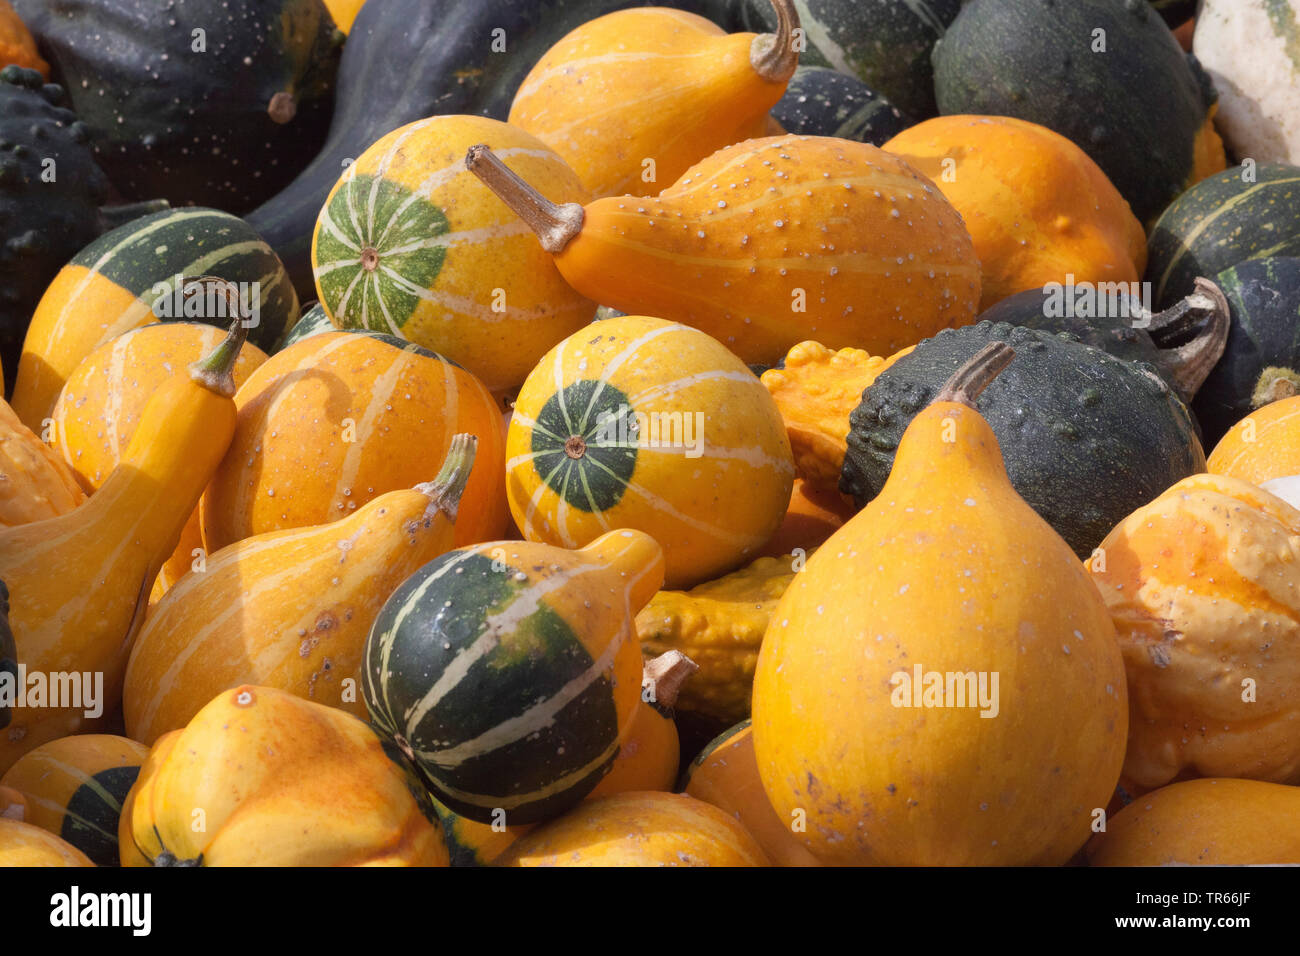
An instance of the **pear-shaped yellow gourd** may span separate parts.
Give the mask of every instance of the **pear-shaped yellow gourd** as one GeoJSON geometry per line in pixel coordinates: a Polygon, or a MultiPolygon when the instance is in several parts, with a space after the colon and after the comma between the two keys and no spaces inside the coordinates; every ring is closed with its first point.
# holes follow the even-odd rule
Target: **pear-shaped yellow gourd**
{"type": "Polygon", "coordinates": [[[764,787],[781,819],[806,821],[802,840],[818,858],[830,865],[1023,865],[1064,863],[1086,841],[1096,809],[1105,807],[1120,772],[1127,727],[1125,674],[1113,627],[1099,595],[1068,545],[1019,497],[1008,480],[995,433],[975,409],[973,400],[1009,359],[1011,349],[995,342],[962,367],[904,434],[891,475],[879,496],[826,541],[787,590],[773,615],[760,652],[753,693],[753,743],[764,787]]]}
{"type": "Polygon", "coordinates": [[[548,50],[520,85],[509,114],[509,123],[541,139],[571,166],[594,197],[657,194],[697,162],[723,147],[768,134],[768,112],[782,97],[799,61],[799,21],[794,0],[773,0],[779,23],[776,34],[727,33],[705,17],[664,6],[616,11],[581,24],[548,50]]]}

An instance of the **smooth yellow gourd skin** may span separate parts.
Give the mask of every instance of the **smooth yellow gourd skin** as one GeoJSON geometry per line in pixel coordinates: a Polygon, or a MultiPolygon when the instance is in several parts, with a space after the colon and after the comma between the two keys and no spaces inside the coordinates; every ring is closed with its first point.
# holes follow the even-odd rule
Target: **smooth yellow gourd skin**
{"type": "Polygon", "coordinates": [[[917,414],[902,438],[890,477],[879,496],[824,543],[782,597],[763,640],[754,682],[753,736],[760,777],[780,819],[806,811],[805,847],[830,865],[1011,865],[1064,863],[1088,839],[1093,809],[1106,806],[1118,778],[1128,726],[1124,670],[1107,610],[1068,545],[1013,491],[992,429],[974,409],[956,402],[936,402],[917,414]],[[984,719],[979,707],[924,708],[894,705],[894,675],[918,665],[927,671],[998,673],[998,716],[984,719]]]}
{"type": "MultiPolygon", "coordinates": [[[[89,501],[69,514],[0,531],[0,580],[6,581],[11,597],[10,621],[22,663],[29,671],[103,674],[103,715],[111,715],[119,702],[131,642],[142,618],[151,583],[173,548],[234,433],[236,414],[233,399],[194,381],[183,368],[155,391],[118,466],[89,501]]],[[[18,757],[48,740],[94,729],[99,720],[85,717],[85,707],[14,708],[11,725],[0,738],[0,774],[7,770],[18,757]]]]}
{"type": "Polygon", "coordinates": [[[929,176],[960,213],[971,235],[982,267],[981,312],[1011,294],[1052,283],[1135,283],[1144,271],[1147,255],[1145,231],[1126,201],[1095,162],[1069,139],[1039,124],[1005,116],[945,115],[924,121],[901,132],[881,146],[929,176]]]}
{"type": "Polygon", "coordinates": [[[445,866],[449,861],[439,825],[426,819],[409,787],[412,780],[384,751],[379,736],[358,718],[277,690],[246,685],[219,694],[183,729],[158,739],[123,810],[119,838],[123,865],[147,865],[166,850],[181,860],[201,859],[204,866],[445,866]],[[195,810],[201,811],[204,828],[195,828],[195,810]]]}
{"type": "Polygon", "coordinates": [[[786,83],[765,79],[750,63],[754,33],[727,34],[710,20],[692,13],[658,7],[613,12],[577,27],[546,52],[520,85],[509,114],[510,123],[540,138],[567,161],[594,197],[656,194],[699,161],[720,148],[766,134],[768,112],[785,93],[786,83]]]}
{"type": "Polygon", "coordinates": [[[1244,779],[1208,778],[1175,783],[1138,798],[1113,818],[1088,847],[1088,863],[1093,866],[1159,866],[1220,865],[1235,866],[1300,863],[1300,788],[1244,779]]]}
{"type": "Polygon", "coordinates": [[[331,523],[256,535],[222,549],[207,559],[205,571],[186,576],[161,599],[148,618],[134,645],[125,677],[124,714],[127,731],[136,740],[152,744],[161,734],[183,727],[216,693],[244,682],[273,687],[366,717],[360,686],[355,680],[370,627],[391,592],[419,568],[454,546],[454,516],[432,506],[429,496],[415,489],[383,494],[349,516],[331,523]]]}
{"type": "Polygon", "coordinates": [[[771,863],[755,839],[732,817],[712,805],[683,794],[633,791],[584,802],[564,816],[536,828],[513,844],[498,865],[530,867],[565,866],[767,866],[771,863]]]}
{"type": "Polygon", "coordinates": [[[752,726],[746,721],[726,732],[723,739],[715,741],[691,764],[684,792],[730,813],[753,835],[776,865],[814,867],[822,865],[797,838],[794,827],[798,818],[783,822],[772,808],[759,776],[753,748],[752,726]]]}
{"type": "Polygon", "coordinates": [[[1236,478],[1202,473],[1183,480],[1118,524],[1086,563],[1114,622],[1126,667],[1131,711],[1124,777],[1140,788],[1157,788],[1187,775],[1247,778],[1283,783],[1300,783],[1300,511],[1270,493],[1236,478]]]}
{"type": "MultiPolygon", "coordinates": [[[[647,316],[623,316],[600,321],[554,346],[529,376],[519,394],[506,440],[507,493],[514,522],[528,539],[568,548],[582,546],[612,528],[632,528],[654,536],[664,550],[668,587],[687,587],[728,571],[753,557],[778,527],[790,498],[794,468],[781,417],[766,390],[739,360],[714,339],[689,327],[647,316]],[[636,464],[617,502],[602,511],[574,507],[547,482],[533,453],[536,422],[553,396],[577,382],[598,380],[623,392],[632,411],[650,416],[677,416],[678,423],[690,422],[696,451],[681,447],[685,433],[664,426],[662,444],[652,445],[653,431],[636,451],[636,464]]],[[[574,430],[584,426],[577,408],[568,416],[574,430]]],[[[589,439],[599,438],[594,423],[587,423],[589,439]]]]}
{"type": "Polygon", "coordinates": [[[25,867],[93,867],[93,863],[84,853],[54,834],[36,825],[8,818],[0,818],[0,868],[25,867]]]}
{"type": "Polygon", "coordinates": [[[1227,431],[1209,455],[1206,470],[1212,473],[1240,479],[1257,485],[1268,480],[1300,473],[1300,396],[1293,396],[1266,404],[1248,415],[1227,431]]]}

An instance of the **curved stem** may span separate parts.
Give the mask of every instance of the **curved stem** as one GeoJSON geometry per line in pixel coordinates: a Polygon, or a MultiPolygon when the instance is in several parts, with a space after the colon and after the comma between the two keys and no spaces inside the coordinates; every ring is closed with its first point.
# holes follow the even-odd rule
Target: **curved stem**
{"type": "Polygon", "coordinates": [[[935,398],[933,402],[956,402],[973,408],[975,401],[983,391],[1006,367],[1015,355],[1014,351],[1007,343],[993,342],[988,344],[958,369],[948,380],[935,398]]]}
{"type": "Polygon", "coordinates": [[[100,208],[98,212],[101,231],[106,232],[139,218],[172,208],[166,199],[157,199],[116,206],[100,208]]]}
{"type": "Polygon", "coordinates": [[[218,283],[226,294],[233,320],[225,339],[220,343],[205,357],[191,364],[188,369],[191,379],[209,390],[231,398],[235,393],[233,369],[247,336],[247,329],[240,311],[238,295],[231,292],[231,284],[216,277],[206,276],[191,282],[206,284],[218,283]]]}
{"type": "Polygon", "coordinates": [[[584,217],[583,207],[575,203],[556,204],[549,201],[497,158],[485,143],[469,148],[465,161],[466,167],[477,177],[536,233],[544,249],[553,255],[560,253],[581,230],[584,217]]]}
{"type": "Polygon", "coordinates": [[[643,687],[647,686],[651,688],[650,704],[666,716],[669,715],[677,700],[681,687],[689,677],[699,670],[699,666],[679,650],[671,650],[646,662],[643,669],[643,687]]]}
{"type": "Polygon", "coordinates": [[[750,59],[752,67],[759,76],[770,82],[783,83],[789,80],[798,65],[799,53],[794,44],[794,31],[800,27],[800,21],[793,0],[771,0],[778,19],[776,34],[762,34],[756,37],[751,45],[750,59]]]}
{"type": "Polygon", "coordinates": [[[441,469],[433,481],[417,485],[415,489],[430,498],[430,503],[425,513],[427,517],[440,510],[454,523],[457,517],[458,507],[473,468],[476,454],[477,438],[473,434],[459,433],[453,438],[441,469]]]}
{"type": "Polygon", "coordinates": [[[1167,353],[1160,356],[1159,365],[1183,401],[1189,403],[1223,355],[1230,328],[1231,314],[1229,305],[1221,289],[1209,279],[1200,277],[1195,280],[1194,292],[1167,309],[1151,317],[1147,330],[1153,342],[1167,353]]]}

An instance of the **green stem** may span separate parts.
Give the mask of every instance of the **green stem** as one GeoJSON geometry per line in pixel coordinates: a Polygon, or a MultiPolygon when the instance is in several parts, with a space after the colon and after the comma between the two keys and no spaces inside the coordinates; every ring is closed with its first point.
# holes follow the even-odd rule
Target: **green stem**
{"type": "Polygon", "coordinates": [[[413,489],[424,494],[431,499],[425,517],[441,510],[454,523],[456,519],[460,500],[464,492],[472,470],[476,455],[477,438],[473,434],[461,433],[454,436],[440,471],[433,481],[418,485],[413,489]]]}
{"type": "Polygon", "coordinates": [[[243,318],[235,307],[233,320],[225,339],[206,356],[190,365],[189,372],[191,379],[209,390],[231,398],[236,390],[233,375],[233,369],[247,336],[243,318]]]}

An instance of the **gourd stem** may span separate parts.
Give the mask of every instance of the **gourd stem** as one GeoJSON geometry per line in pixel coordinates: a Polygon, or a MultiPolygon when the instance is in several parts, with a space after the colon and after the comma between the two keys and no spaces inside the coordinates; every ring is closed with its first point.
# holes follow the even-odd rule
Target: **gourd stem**
{"type": "Polygon", "coordinates": [[[274,93],[269,102],[267,111],[269,118],[274,122],[281,125],[291,122],[296,114],[297,106],[297,101],[291,93],[285,91],[274,93]]]}
{"type": "Polygon", "coordinates": [[[973,408],[975,401],[983,391],[1005,368],[1016,354],[1007,343],[993,342],[988,344],[958,369],[947,381],[934,400],[936,402],[956,402],[973,408]]]}
{"type": "Polygon", "coordinates": [[[751,45],[750,59],[752,67],[761,78],[770,82],[781,83],[788,81],[797,68],[799,57],[794,41],[794,31],[800,28],[800,22],[793,0],[771,0],[778,19],[776,34],[762,34],[756,37],[751,45]]]}
{"type": "Polygon", "coordinates": [[[583,207],[576,203],[554,204],[502,163],[484,143],[469,148],[465,161],[466,167],[477,177],[537,234],[543,248],[552,255],[560,253],[581,230],[584,218],[583,207]]]}
{"type": "Polygon", "coordinates": [[[164,199],[157,199],[110,207],[104,207],[98,210],[101,229],[106,232],[141,217],[166,210],[171,208],[170,203],[164,199]]]}
{"type": "Polygon", "coordinates": [[[233,319],[226,338],[205,357],[189,365],[189,373],[192,380],[213,392],[230,398],[235,392],[233,369],[247,336],[247,331],[241,311],[239,297],[231,282],[212,276],[204,276],[184,282],[183,289],[188,292],[192,287],[216,286],[225,294],[228,307],[227,312],[233,319]]]}
{"type": "Polygon", "coordinates": [[[1205,277],[1195,279],[1194,292],[1167,309],[1149,318],[1147,330],[1153,342],[1163,350],[1157,362],[1184,402],[1190,401],[1223,355],[1228,337],[1231,317],[1229,304],[1219,286],[1205,277]]]}
{"type": "Polygon", "coordinates": [[[476,454],[477,437],[471,434],[461,433],[454,436],[440,471],[433,481],[417,485],[414,490],[424,494],[431,500],[425,513],[427,517],[440,510],[454,523],[457,517],[458,507],[471,473],[476,454]]]}
{"type": "Polygon", "coordinates": [[[643,687],[648,687],[651,692],[649,702],[662,712],[670,711],[674,707],[682,686],[687,679],[700,668],[697,664],[678,650],[671,650],[646,662],[643,669],[643,687]]]}
{"type": "Polygon", "coordinates": [[[1273,402],[1293,397],[1300,393],[1300,374],[1290,368],[1278,366],[1269,366],[1262,371],[1252,392],[1251,407],[1257,409],[1273,402]]]}

